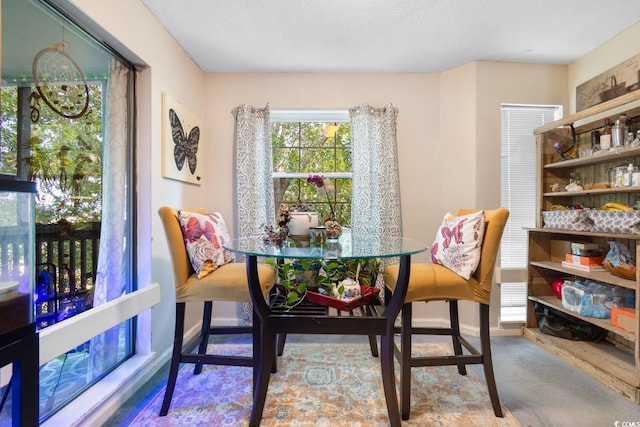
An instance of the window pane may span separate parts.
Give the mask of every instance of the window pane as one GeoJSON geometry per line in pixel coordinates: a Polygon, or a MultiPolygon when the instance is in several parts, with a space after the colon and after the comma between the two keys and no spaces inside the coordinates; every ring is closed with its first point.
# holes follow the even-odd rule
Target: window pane
{"type": "MultiPolygon", "coordinates": [[[[536,209],[536,146],[533,130],[557,118],[559,107],[551,106],[515,106],[503,105],[501,109],[501,204],[510,210],[510,216],[502,236],[500,259],[500,268],[510,268],[525,269],[528,255],[527,228],[535,227],[536,209]]],[[[524,321],[526,313],[526,283],[501,283],[501,321],[524,321]]]]}
{"type": "Polygon", "coordinates": [[[322,123],[311,122],[313,123],[299,123],[301,136],[300,143],[300,147],[316,147],[323,146],[327,138],[323,132],[323,127],[322,123]]]}
{"type": "Polygon", "coordinates": [[[281,143],[283,146],[290,147],[298,146],[300,141],[299,136],[299,128],[297,125],[290,123],[279,123],[277,127],[281,133],[282,137],[281,143]]]}
{"type": "Polygon", "coordinates": [[[554,120],[557,107],[514,106],[508,107],[502,106],[501,161],[501,204],[510,210],[510,216],[503,237],[501,247],[501,268],[508,268],[514,267],[525,268],[527,259],[527,236],[526,229],[535,226],[536,188],[535,178],[536,174],[536,147],[533,132],[535,128],[554,120]]]}
{"type": "Polygon", "coordinates": [[[274,172],[287,172],[290,166],[288,165],[297,164],[299,159],[298,158],[299,150],[296,148],[273,148],[273,168],[274,172]]]}
{"type": "MultiPolygon", "coordinates": [[[[305,119],[298,122],[276,122],[272,124],[273,172],[278,175],[274,180],[275,205],[277,209],[282,202],[290,208],[302,208],[318,210],[320,221],[334,216],[343,226],[350,225],[351,205],[351,161],[350,124],[341,122],[326,122],[310,120],[309,112],[298,112],[300,117],[305,119]],[[306,176],[316,174],[325,176],[335,188],[328,197],[324,190],[306,182],[306,176]]],[[[296,118],[295,112],[288,112],[287,119],[296,118]]]]}
{"type": "Polygon", "coordinates": [[[302,163],[301,168],[301,172],[310,173],[320,173],[335,172],[335,163],[336,163],[334,155],[335,151],[333,148],[310,148],[301,153],[302,163]]]}
{"type": "MultiPolygon", "coordinates": [[[[39,373],[40,395],[40,417],[50,416],[97,381],[90,381],[88,373],[90,362],[91,341],[87,341],[74,349],[50,361],[42,366],[39,373]]],[[[98,378],[103,378],[116,366],[129,357],[131,350],[129,335],[129,321],[121,323],[119,327],[115,328],[115,332],[119,335],[117,341],[118,345],[113,350],[115,363],[105,367],[98,378]]]]}

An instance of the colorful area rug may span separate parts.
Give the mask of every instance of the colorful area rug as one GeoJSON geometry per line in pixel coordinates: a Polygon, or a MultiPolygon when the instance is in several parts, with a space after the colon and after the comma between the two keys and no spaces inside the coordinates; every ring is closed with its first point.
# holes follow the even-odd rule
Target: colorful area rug
{"type": "MultiPolygon", "coordinates": [[[[261,426],[385,426],[389,424],[382,386],[379,359],[371,356],[369,345],[365,344],[287,344],[279,363],[278,373],[272,373],[261,426]]],[[[247,426],[252,404],[251,368],[206,366],[200,375],[193,375],[193,365],[183,365],[180,370],[170,410],[166,418],[158,416],[164,392],[164,384],[128,425],[149,427],[164,426],[247,426]]],[[[504,406],[505,418],[495,418],[485,384],[470,370],[467,376],[458,375],[456,366],[418,368],[412,369],[412,404],[410,420],[402,422],[408,426],[521,426],[504,406]]],[[[452,353],[449,344],[414,344],[414,353],[422,355],[452,353]]],[[[222,348],[230,353],[251,354],[250,345],[216,345],[217,352],[222,348]]]]}

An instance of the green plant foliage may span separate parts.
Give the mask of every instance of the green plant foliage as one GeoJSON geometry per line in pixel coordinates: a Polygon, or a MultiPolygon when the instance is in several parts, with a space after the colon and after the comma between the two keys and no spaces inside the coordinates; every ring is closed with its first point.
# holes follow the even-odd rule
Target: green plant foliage
{"type": "MultiPolygon", "coordinates": [[[[326,123],[285,122],[272,124],[273,168],[274,172],[280,172],[308,174],[324,174],[336,172],[351,172],[351,129],[349,123],[339,123],[338,130],[334,136],[328,138],[324,133],[326,123]]],[[[329,204],[333,204],[336,220],[342,225],[349,226],[351,218],[351,179],[333,178],[336,190],[332,200],[328,200],[316,190],[315,185],[307,183],[306,178],[276,178],[274,182],[275,206],[285,203],[291,209],[298,203],[311,204],[318,213],[321,220],[332,216],[330,210],[329,204]]]]}
{"type": "Polygon", "coordinates": [[[103,134],[102,113],[102,84],[89,84],[89,108],[87,114],[77,119],[69,119],[60,116],[47,107],[43,102],[39,103],[39,120],[35,123],[29,122],[30,138],[25,146],[18,148],[18,127],[23,126],[18,119],[18,87],[3,87],[1,94],[1,109],[0,172],[17,176],[21,179],[35,181],[37,185],[36,208],[36,223],[49,224],[65,219],[74,223],[97,222],[101,220],[102,200],[102,155],[103,149],[102,138],[103,134]]]}
{"type": "Polygon", "coordinates": [[[278,262],[273,259],[269,259],[264,262],[276,268],[278,275],[278,284],[285,298],[280,308],[292,309],[301,303],[304,299],[308,290],[329,295],[333,295],[334,286],[339,286],[337,290],[341,296],[345,288],[339,283],[349,277],[365,286],[374,286],[380,266],[380,259],[374,259],[315,260],[299,259],[292,262],[278,262]]]}

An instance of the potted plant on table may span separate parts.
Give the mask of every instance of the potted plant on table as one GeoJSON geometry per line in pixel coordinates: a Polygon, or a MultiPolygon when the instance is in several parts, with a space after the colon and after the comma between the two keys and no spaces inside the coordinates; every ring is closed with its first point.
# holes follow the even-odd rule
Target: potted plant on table
{"type": "Polygon", "coordinates": [[[379,289],[374,287],[381,261],[377,259],[315,260],[301,259],[290,263],[278,262],[271,260],[266,260],[278,269],[279,286],[283,299],[278,305],[283,308],[291,309],[297,306],[306,298],[313,302],[345,310],[349,310],[358,305],[368,303],[379,294],[379,289]],[[354,293],[354,285],[358,291],[354,293]]]}
{"type": "Polygon", "coordinates": [[[282,296],[281,300],[277,305],[282,308],[291,309],[297,306],[305,299],[308,289],[328,288],[328,284],[320,278],[321,263],[315,260],[300,259],[293,262],[283,262],[282,260],[268,259],[264,263],[273,265],[276,268],[278,280],[278,289],[282,296]]]}
{"type": "Polygon", "coordinates": [[[281,204],[279,210],[279,216],[277,224],[275,226],[271,225],[263,225],[264,234],[263,239],[265,242],[279,247],[283,245],[289,234],[289,223],[291,219],[290,213],[288,209],[285,205],[281,204]]]}

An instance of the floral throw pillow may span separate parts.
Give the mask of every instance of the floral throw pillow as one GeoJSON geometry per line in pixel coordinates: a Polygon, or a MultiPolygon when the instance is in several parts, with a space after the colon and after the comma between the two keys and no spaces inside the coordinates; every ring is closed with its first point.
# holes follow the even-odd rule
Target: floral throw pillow
{"type": "Polygon", "coordinates": [[[436,237],[431,249],[431,258],[432,262],[448,268],[465,279],[469,279],[474,273],[479,265],[481,248],[485,227],[485,218],[483,210],[469,215],[455,216],[450,213],[446,214],[442,224],[438,230],[436,237]]]}
{"type": "Polygon", "coordinates": [[[203,278],[220,266],[233,261],[234,257],[232,253],[223,248],[222,244],[230,239],[225,223],[222,217],[218,212],[203,214],[179,211],[178,216],[190,261],[199,279],[203,278]]]}

